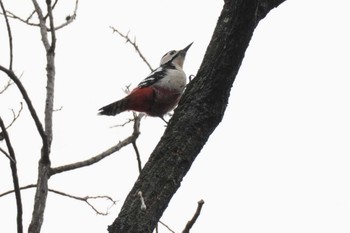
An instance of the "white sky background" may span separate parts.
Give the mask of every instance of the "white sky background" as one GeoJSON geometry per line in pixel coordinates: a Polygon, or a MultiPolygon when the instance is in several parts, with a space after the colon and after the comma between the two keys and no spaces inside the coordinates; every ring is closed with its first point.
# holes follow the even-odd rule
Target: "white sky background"
{"type": "MultiPolygon", "coordinates": [[[[350,232],[350,157],[349,65],[350,59],[349,1],[288,0],[272,12],[258,25],[232,90],[225,117],[197,158],[161,219],[177,232],[181,232],[187,221],[192,217],[200,198],[205,201],[201,214],[191,232],[350,232]]],[[[54,135],[52,165],[56,166],[86,159],[110,147],[130,134],[132,125],[122,128],[109,128],[127,120],[132,113],[124,113],[114,117],[96,116],[97,109],[124,96],[122,89],[128,84],[137,85],[150,71],[129,45],[108,27],[113,26],[137,38],[138,45],[154,68],[158,66],[160,58],[169,50],[182,48],[195,41],[188,53],[184,68],[187,74],[196,74],[210,39],[222,7],[222,1],[159,1],[147,1],[105,1],[101,3],[81,0],[76,21],[69,26],[57,32],[56,69],[57,68],[55,106],[63,109],[54,115],[54,135]]],[[[137,178],[138,172],[135,154],[131,146],[90,167],[53,176],[50,181],[50,187],[75,195],[108,195],[120,200],[107,217],[97,216],[86,204],[49,193],[42,232],[105,232],[116,216],[126,196],[137,178]]],[[[11,20],[15,52],[14,69],[26,87],[42,119],[43,113],[45,82],[45,56],[38,29],[11,20]]],[[[26,108],[20,119],[9,131],[17,155],[20,184],[25,185],[36,182],[37,163],[40,153],[40,139],[26,108]]],[[[164,123],[158,119],[148,117],[142,121],[141,134],[138,143],[144,164],[164,131],[164,123]]],[[[0,198],[1,232],[16,232],[14,195],[0,198]]],[[[13,85],[6,93],[0,96],[0,115],[8,122],[11,118],[10,108],[18,108],[22,97],[13,85]]],[[[12,189],[11,174],[7,158],[0,156],[0,193],[12,189]]],[[[9,1],[4,3],[10,10],[26,17],[33,7],[29,1],[9,1]]],[[[8,65],[7,39],[3,18],[0,23],[0,64],[8,65]]],[[[23,191],[25,227],[27,229],[32,210],[34,190],[23,191]]],[[[59,7],[55,22],[61,22],[74,9],[74,1],[69,5],[59,7]]],[[[4,82],[4,74],[0,72],[0,88],[4,82]]],[[[99,206],[103,211],[108,205],[103,202],[99,206]]],[[[159,232],[169,232],[161,227],[159,232]]],[[[4,142],[0,142],[0,147],[5,148],[4,142]]]]}

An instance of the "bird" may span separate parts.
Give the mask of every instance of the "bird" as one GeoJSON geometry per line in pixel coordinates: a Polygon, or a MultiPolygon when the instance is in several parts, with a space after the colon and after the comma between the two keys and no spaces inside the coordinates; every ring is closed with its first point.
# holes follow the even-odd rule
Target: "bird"
{"type": "Polygon", "coordinates": [[[186,75],[183,70],[183,66],[187,51],[193,43],[193,42],[183,49],[179,50],[172,50],[166,53],[161,59],[159,67],[152,72],[131,91],[126,97],[100,108],[98,114],[101,115],[114,116],[125,111],[134,111],[146,113],[148,115],[154,117],[159,117],[166,122],[163,117],[167,113],[174,109],[178,103],[186,86],[186,75]]]}

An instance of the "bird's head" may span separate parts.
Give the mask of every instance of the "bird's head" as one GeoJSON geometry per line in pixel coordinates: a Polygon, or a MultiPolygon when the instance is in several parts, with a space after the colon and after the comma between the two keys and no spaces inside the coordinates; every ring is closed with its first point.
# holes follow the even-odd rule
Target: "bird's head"
{"type": "Polygon", "coordinates": [[[188,50],[191,46],[193,43],[193,42],[191,43],[183,49],[181,50],[173,50],[166,53],[161,59],[160,65],[162,65],[169,62],[174,64],[177,65],[182,68],[185,58],[186,54],[188,50]]]}

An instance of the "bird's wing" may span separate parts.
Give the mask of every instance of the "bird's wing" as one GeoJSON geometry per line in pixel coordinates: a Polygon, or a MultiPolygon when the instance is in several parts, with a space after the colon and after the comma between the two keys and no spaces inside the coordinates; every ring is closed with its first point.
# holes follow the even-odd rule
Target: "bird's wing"
{"type": "Polygon", "coordinates": [[[142,88],[151,86],[152,85],[164,77],[166,73],[165,74],[165,69],[161,66],[160,66],[146,77],[143,81],[138,84],[138,88],[142,88]]]}
{"type": "Polygon", "coordinates": [[[175,69],[175,65],[174,67],[171,63],[167,63],[167,64],[162,65],[155,70],[146,77],[143,81],[139,83],[137,87],[140,88],[148,87],[154,84],[166,76],[166,73],[168,69],[175,69]]]}

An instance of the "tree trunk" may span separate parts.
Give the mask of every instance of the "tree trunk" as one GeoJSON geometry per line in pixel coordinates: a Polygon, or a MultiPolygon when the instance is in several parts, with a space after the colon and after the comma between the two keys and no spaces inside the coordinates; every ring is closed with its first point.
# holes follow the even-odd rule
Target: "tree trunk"
{"type": "Polygon", "coordinates": [[[125,201],[118,217],[108,229],[110,233],[151,233],[156,225],[192,164],[211,134],[222,120],[227,104],[231,88],[237,74],[254,31],[259,21],[264,18],[269,11],[283,2],[285,0],[226,0],[211,41],[206,52],[204,59],[196,77],[188,86],[163,136],[153,152],[125,201]],[[147,209],[142,209],[139,191],[141,191],[147,209]]]}

